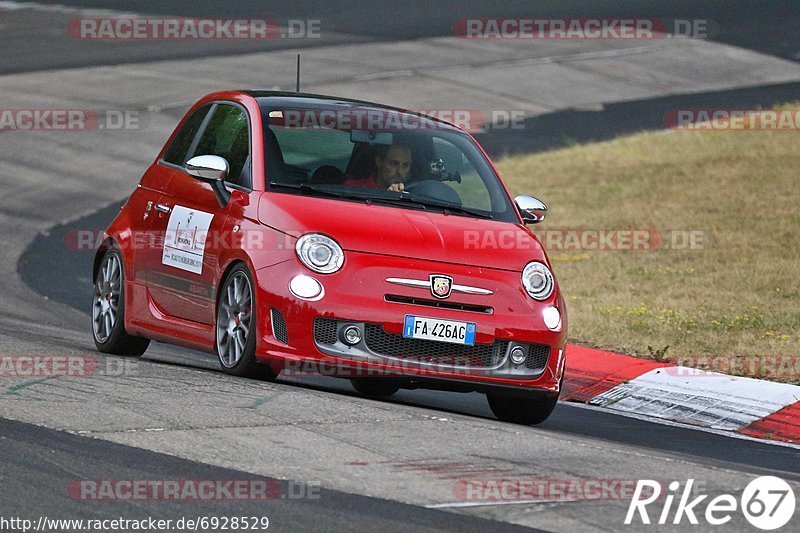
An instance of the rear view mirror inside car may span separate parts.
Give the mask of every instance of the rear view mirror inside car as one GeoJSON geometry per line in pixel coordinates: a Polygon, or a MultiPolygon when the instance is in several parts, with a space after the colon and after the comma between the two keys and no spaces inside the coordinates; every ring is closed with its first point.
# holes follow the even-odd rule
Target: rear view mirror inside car
{"type": "Polygon", "coordinates": [[[350,133],[351,142],[356,143],[364,143],[390,145],[393,144],[393,134],[389,132],[380,132],[360,130],[352,130],[350,133]]]}

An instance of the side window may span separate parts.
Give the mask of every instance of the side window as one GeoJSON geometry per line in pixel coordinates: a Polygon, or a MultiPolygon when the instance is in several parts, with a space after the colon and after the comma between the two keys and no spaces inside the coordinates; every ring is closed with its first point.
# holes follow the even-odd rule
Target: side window
{"type": "Polygon", "coordinates": [[[227,160],[230,169],[227,181],[234,184],[251,188],[249,153],[249,133],[247,116],[244,110],[233,105],[219,104],[216,108],[198,143],[193,155],[217,155],[227,160]]]}
{"type": "Polygon", "coordinates": [[[163,161],[180,166],[184,166],[187,159],[187,152],[190,147],[210,108],[209,106],[205,106],[194,112],[185,122],[180,130],[175,137],[165,153],[163,161]]]}

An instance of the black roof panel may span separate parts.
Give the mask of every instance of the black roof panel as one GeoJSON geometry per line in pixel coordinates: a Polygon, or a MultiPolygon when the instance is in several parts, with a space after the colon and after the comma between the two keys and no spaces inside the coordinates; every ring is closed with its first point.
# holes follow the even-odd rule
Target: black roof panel
{"type": "Polygon", "coordinates": [[[440,119],[402,108],[371,102],[325,95],[278,91],[243,90],[242,93],[247,94],[255,98],[261,108],[282,108],[328,109],[335,107],[388,110],[422,117],[450,127],[454,130],[461,131],[460,129],[447,122],[440,119]]]}

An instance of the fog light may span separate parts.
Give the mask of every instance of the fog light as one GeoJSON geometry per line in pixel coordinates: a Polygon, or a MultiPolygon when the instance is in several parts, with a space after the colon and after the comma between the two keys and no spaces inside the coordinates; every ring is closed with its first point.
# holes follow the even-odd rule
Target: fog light
{"type": "Polygon", "coordinates": [[[300,298],[310,300],[318,300],[322,298],[324,294],[324,289],[320,282],[314,278],[304,274],[300,274],[291,279],[289,286],[291,293],[300,298]]]}
{"type": "Polygon", "coordinates": [[[342,340],[347,344],[352,346],[357,344],[361,342],[362,338],[361,333],[358,327],[353,325],[349,325],[342,330],[342,340]]]}
{"type": "Polygon", "coordinates": [[[560,327],[561,319],[559,310],[556,307],[550,306],[543,310],[543,319],[547,327],[552,330],[556,330],[560,327]]]}
{"type": "Polygon", "coordinates": [[[515,346],[510,353],[510,359],[515,365],[519,365],[525,362],[526,356],[526,352],[524,348],[520,346],[515,346]]]}

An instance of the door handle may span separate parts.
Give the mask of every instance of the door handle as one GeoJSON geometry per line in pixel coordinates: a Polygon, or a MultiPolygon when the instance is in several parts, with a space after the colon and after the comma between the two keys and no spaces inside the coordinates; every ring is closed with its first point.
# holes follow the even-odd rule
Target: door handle
{"type": "Polygon", "coordinates": [[[156,210],[162,213],[170,213],[171,209],[168,205],[160,204],[156,204],[155,207],[156,210]]]}

